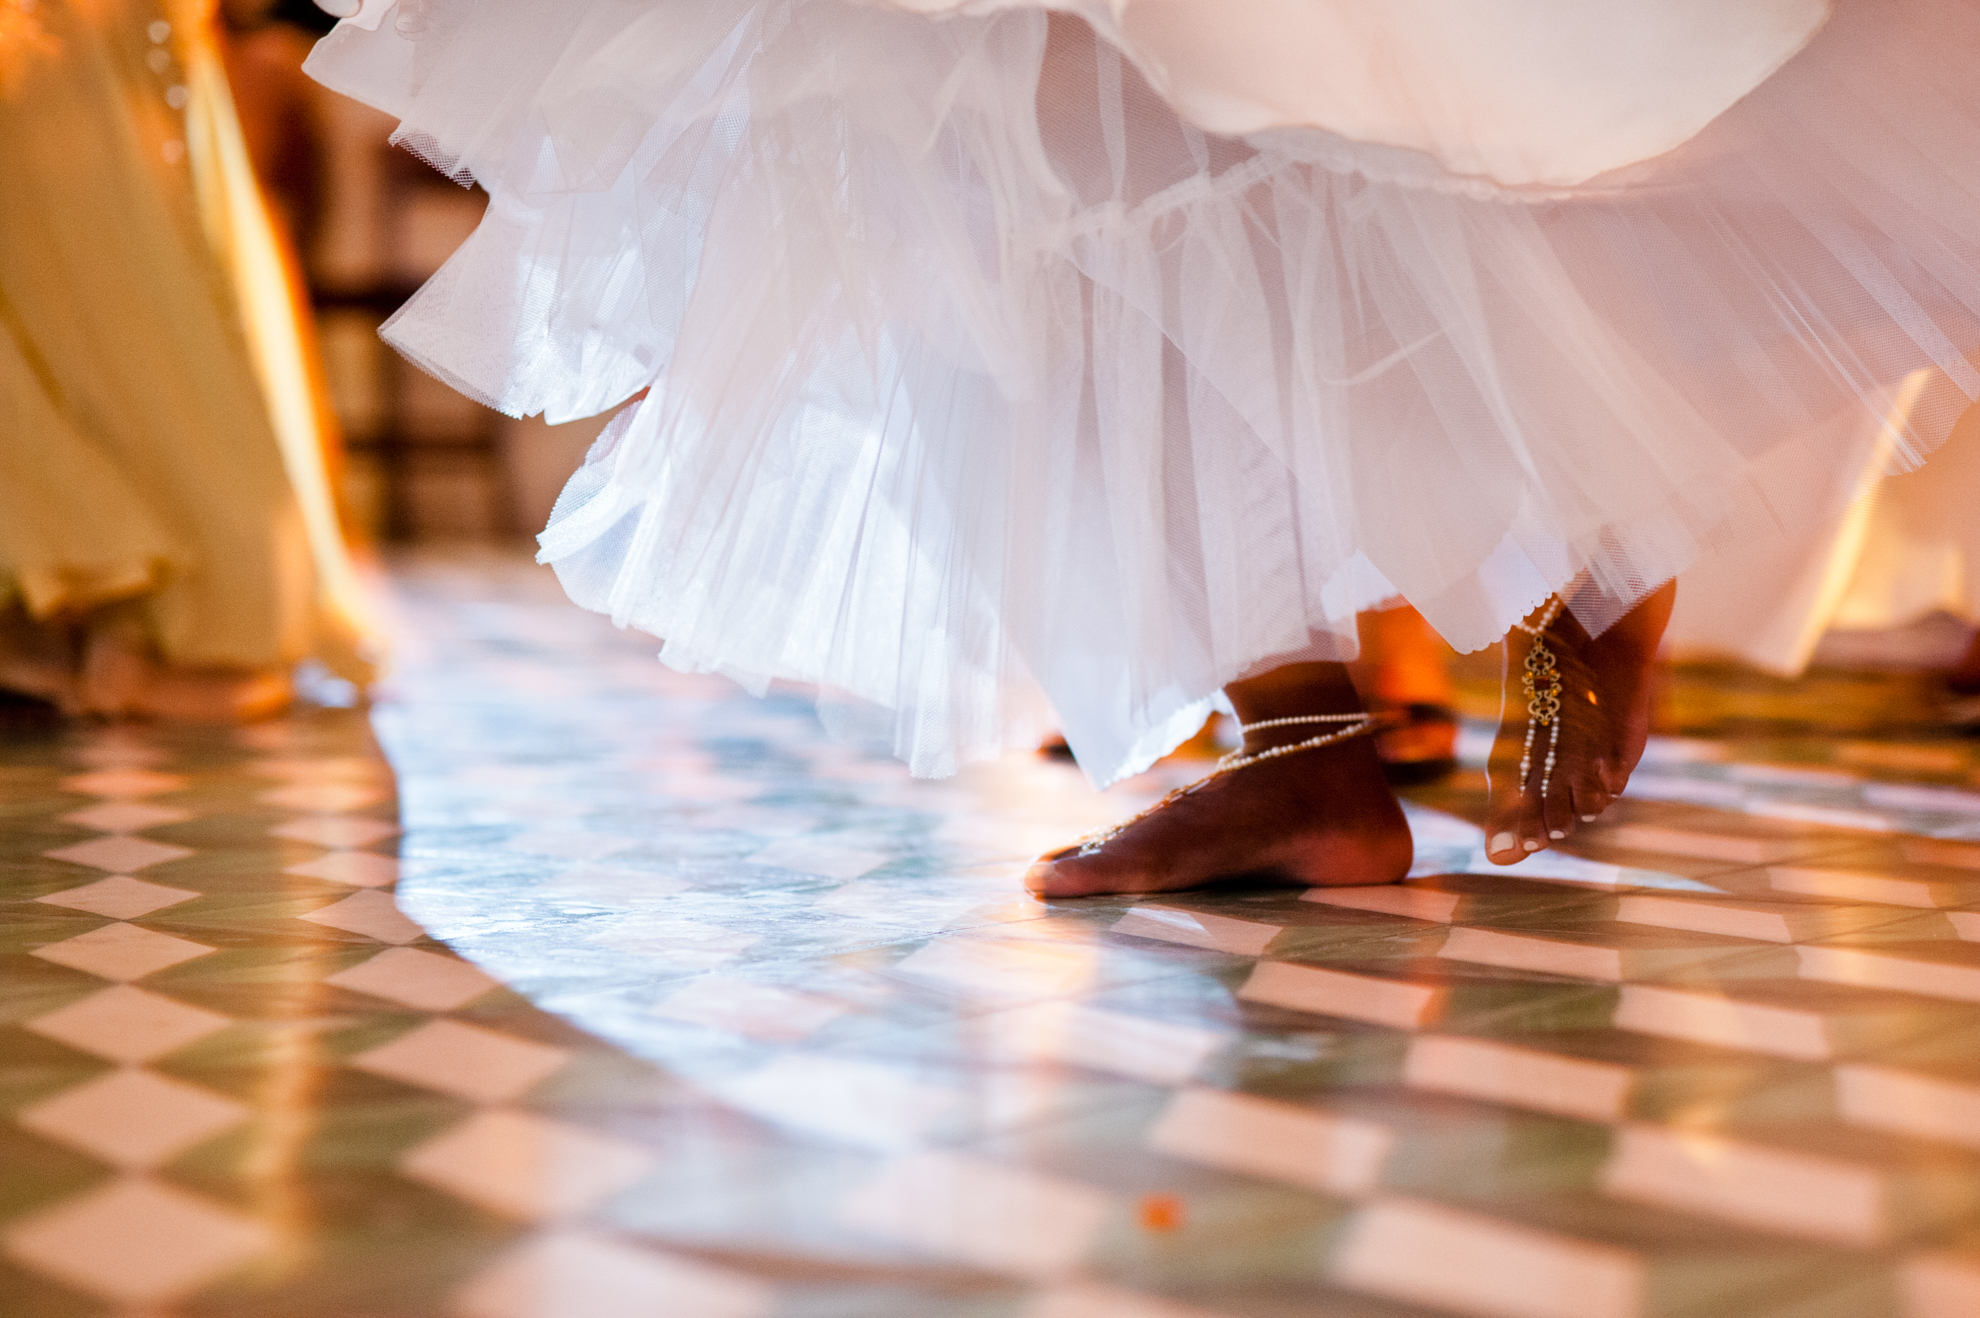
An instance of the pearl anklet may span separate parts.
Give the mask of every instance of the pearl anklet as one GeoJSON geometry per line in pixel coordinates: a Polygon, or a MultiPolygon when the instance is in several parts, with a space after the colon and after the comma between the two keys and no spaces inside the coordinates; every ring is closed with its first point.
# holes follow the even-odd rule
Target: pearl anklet
{"type": "Polygon", "coordinates": [[[1512,627],[1535,638],[1525,658],[1522,679],[1523,692],[1528,698],[1528,719],[1520,763],[1519,790],[1524,793],[1530,779],[1533,749],[1537,726],[1549,727],[1549,742],[1542,770],[1539,796],[1542,801],[1546,799],[1557,757],[1564,686],[1555,655],[1545,641],[1544,633],[1562,609],[1562,602],[1556,597],[1548,605],[1535,626],[1514,622],[1512,627]]]}
{"type": "Polygon", "coordinates": [[[1364,713],[1283,717],[1240,726],[1239,731],[1246,738],[1253,732],[1280,727],[1316,724],[1350,724],[1341,730],[1322,734],[1299,742],[1246,754],[1242,746],[1219,760],[1209,774],[1166,795],[1159,801],[1128,819],[1081,839],[1076,856],[1084,858],[1097,854],[1107,843],[1133,825],[1177,800],[1198,790],[1220,776],[1260,762],[1322,747],[1375,731],[1377,724],[1375,716],[1364,713]]]}

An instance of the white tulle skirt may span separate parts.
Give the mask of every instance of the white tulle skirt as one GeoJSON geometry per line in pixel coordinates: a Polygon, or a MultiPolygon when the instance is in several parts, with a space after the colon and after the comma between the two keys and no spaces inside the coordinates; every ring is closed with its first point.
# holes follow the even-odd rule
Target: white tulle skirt
{"type": "Polygon", "coordinates": [[[1213,136],[1183,119],[1136,64],[1080,19],[1002,0],[935,15],[850,0],[372,0],[311,58],[318,78],[400,116],[404,143],[494,197],[480,230],[387,328],[392,343],[429,370],[502,411],[576,418],[650,391],[615,420],[565,493],[541,542],[575,599],[664,638],[663,659],[686,668],[817,683],[840,712],[876,721],[918,773],[941,773],[1060,723],[1090,775],[1104,782],[1139,767],[1187,733],[1221,685],[1281,662],[1352,654],[1356,611],[1401,594],[1458,648],[1483,647],[1555,590],[1597,629],[1709,549],[1782,533],[1778,480],[1861,482],[1869,444],[1915,464],[1979,392],[1980,10],[1966,0],[1842,0],[1800,48],[1676,147],[1579,181],[1456,173],[1431,132],[1383,146],[1300,125],[1213,136]],[[1955,385],[1896,437],[1878,433],[1905,376],[1931,366],[1955,385]]]}

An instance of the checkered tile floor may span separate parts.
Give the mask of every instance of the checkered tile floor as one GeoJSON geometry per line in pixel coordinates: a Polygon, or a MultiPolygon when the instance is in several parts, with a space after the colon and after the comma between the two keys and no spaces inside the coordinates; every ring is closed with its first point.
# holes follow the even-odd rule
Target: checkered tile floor
{"type": "Polygon", "coordinates": [[[1067,768],[1019,756],[942,783],[914,783],[883,756],[828,743],[798,696],[757,700],[652,663],[652,644],[571,609],[537,570],[496,559],[413,562],[400,575],[403,665],[373,718],[331,709],[241,731],[83,729],[0,747],[0,1314],[324,1318],[1280,1318],[1326,1316],[1969,1318],[1980,1309],[1980,765],[1965,742],[1658,741],[1627,802],[1565,854],[1494,872],[1479,854],[1477,776],[1418,795],[1419,872],[1401,887],[1033,903],[1014,884],[1026,856],[1139,806],[1189,770],[1175,767],[1096,799],[1067,768]]]}

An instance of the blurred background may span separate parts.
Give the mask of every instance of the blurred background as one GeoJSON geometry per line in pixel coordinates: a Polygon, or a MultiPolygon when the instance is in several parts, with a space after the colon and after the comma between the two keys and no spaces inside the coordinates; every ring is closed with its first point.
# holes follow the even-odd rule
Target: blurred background
{"type": "MultiPolygon", "coordinates": [[[[353,541],[385,547],[527,547],[607,417],[554,426],[493,413],[406,362],[379,339],[378,328],[475,228],[487,198],[478,188],[463,188],[391,143],[392,119],[314,84],[300,68],[313,42],[334,23],[307,0],[223,0],[222,11],[228,73],[240,119],[271,208],[291,232],[313,308],[330,402],[341,432],[342,461],[332,465],[344,522],[353,541]]],[[[1720,654],[1682,653],[1667,671],[1657,719],[1661,730],[1706,735],[1955,735],[1980,714],[1957,679],[1949,693],[1946,674],[1960,665],[1973,635],[1968,623],[1942,610],[1904,627],[1827,632],[1800,676],[1779,675],[1720,654]]],[[[1410,644],[1440,650],[1455,687],[1429,694],[1470,717],[1497,719],[1501,676],[1498,650],[1457,657],[1425,630],[1410,644]]]]}
{"type": "Polygon", "coordinates": [[[603,425],[604,418],[557,427],[497,415],[405,362],[377,338],[378,327],[474,230],[487,199],[482,191],[457,185],[390,141],[392,119],[314,84],[300,68],[313,42],[335,22],[307,0],[226,0],[223,6],[228,76],[254,164],[275,213],[291,231],[314,309],[330,397],[346,450],[338,490],[353,538],[378,542],[520,543],[540,531],[563,484],[603,425]]]}

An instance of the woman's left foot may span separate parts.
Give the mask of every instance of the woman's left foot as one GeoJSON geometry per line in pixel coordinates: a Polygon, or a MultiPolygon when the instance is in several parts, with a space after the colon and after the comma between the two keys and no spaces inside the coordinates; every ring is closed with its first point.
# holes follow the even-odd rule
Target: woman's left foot
{"type": "Polygon", "coordinates": [[[1655,656],[1675,598],[1674,581],[1655,591],[1600,636],[1591,638],[1574,616],[1560,609],[1538,639],[1516,628],[1507,637],[1509,674],[1523,674],[1528,657],[1543,640],[1553,665],[1539,660],[1541,690],[1552,685],[1559,699],[1555,724],[1543,725],[1530,716],[1528,694],[1508,681],[1505,713],[1488,765],[1487,855],[1496,864],[1512,864],[1571,836],[1578,824],[1592,821],[1622,794],[1646,744],[1650,724],[1655,656]]]}

